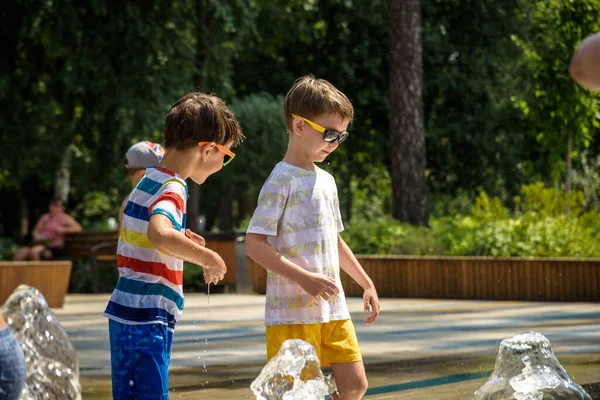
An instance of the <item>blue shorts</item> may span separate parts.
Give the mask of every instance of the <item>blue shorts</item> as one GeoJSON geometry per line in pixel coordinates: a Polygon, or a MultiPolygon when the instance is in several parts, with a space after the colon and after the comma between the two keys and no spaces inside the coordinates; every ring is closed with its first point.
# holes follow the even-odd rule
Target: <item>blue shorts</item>
{"type": "Polygon", "coordinates": [[[157,324],[129,325],[109,320],[109,331],[111,355],[112,389],[114,400],[168,400],[168,368],[170,360],[172,341],[172,334],[165,325],[157,324]]]}
{"type": "Polygon", "coordinates": [[[8,325],[0,330],[0,400],[17,400],[26,381],[26,367],[23,352],[21,347],[12,333],[8,325]]]}

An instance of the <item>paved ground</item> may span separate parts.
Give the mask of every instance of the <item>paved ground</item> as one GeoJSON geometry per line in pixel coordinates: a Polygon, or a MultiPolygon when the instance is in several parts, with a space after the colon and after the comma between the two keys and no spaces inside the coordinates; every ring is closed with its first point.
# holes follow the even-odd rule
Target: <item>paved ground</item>
{"type": "MultiPolygon", "coordinates": [[[[482,385],[493,368],[500,340],[525,331],[535,330],[548,337],[558,358],[573,380],[585,386],[591,392],[599,391],[593,398],[600,398],[600,389],[593,384],[600,381],[600,304],[499,302],[433,300],[382,299],[382,315],[375,325],[364,326],[360,299],[348,299],[365,360],[370,386],[367,399],[471,399],[473,392],[482,385]]],[[[210,305],[205,294],[188,294],[186,298],[186,309],[174,337],[171,376],[172,399],[253,399],[249,386],[265,364],[263,315],[264,297],[257,295],[227,294],[210,295],[210,305]]],[[[107,323],[101,315],[109,295],[69,295],[64,309],[54,310],[79,352],[84,399],[110,399],[110,370],[107,323]]]]}

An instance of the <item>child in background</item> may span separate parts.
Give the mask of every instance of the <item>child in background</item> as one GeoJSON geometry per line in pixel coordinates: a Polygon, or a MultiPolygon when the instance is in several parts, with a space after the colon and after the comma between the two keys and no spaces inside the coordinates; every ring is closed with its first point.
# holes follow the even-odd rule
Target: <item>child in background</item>
{"type": "MultiPolygon", "coordinates": [[[[159,144],[146,141],[142,141],[131,146],[127,151],[125,157],[125,166],[131,182],[132,191],[135,188],[146,172],[146,168],[152,167],[159,164],[164,154],[164,148],[159,144]]],[[[125,198],[121,206],[119,214],[119,225],[118,232],[120,229],[124,210],[129,198],[125,198]]]]}

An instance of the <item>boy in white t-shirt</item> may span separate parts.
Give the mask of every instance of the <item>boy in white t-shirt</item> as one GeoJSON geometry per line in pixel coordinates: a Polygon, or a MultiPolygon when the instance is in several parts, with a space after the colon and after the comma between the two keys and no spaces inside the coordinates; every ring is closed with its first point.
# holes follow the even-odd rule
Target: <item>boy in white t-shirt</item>
{"type": "Polygon", "coordinates": [[[380,306],[378,296],[373,283],[339,234],[343,230],[335,181],[330,174],[316,166],[314,162],[321,162],[348,137],[347,127],[353,118],[353,108],[347,97],[327,81],[309,75],[297,80],[286,96],[284,103],[284,116],[289,135],[288,149],[282,161],[277,164],[261,190],[257,207],[250,222],[246,239],[246,251],[249,256],[268,270],[265,324],[266,330],[267,357],[272,358],[285,340],[294,338],[303,339],[314,346],[323,366],[331,365],[338,389],[331,399],[361,399],[368,385],[356,334],[346,304],[340,277],[340,267],[352,277],[364,290],[364,311],[373,313],[364,321],[367,325],[377,320],[380,306]]]}

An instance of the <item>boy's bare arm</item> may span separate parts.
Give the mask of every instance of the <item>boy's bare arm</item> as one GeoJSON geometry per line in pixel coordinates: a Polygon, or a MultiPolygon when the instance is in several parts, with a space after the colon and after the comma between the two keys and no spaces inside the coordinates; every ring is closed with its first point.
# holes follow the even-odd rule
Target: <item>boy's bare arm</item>
{"type": "Polygon", "coordinates": [[[156,214],[151,216],[148,228],[147,236],[152,245],[160,251],[170,256],[199,265],[204,269],[206,282],[215,283],[223,279],[227,269],[223,260],[217,253],[205,247],[173,228],[173,224],[169,218],[161,214],[156,214]]]}
{"type": "Polygon", "coordinates": [[[373,312],[365,321],[366,324],[370,324],[376,320],[379,315],[380,305],[376,289],[371,279],[366,273],[354,255],[352,251],[339,234],[338,235],[338,248],[340,263],[340,268],[345,271],[348,275],[362,287],[364,291],[363,297],[364,309],[365,312],[373,312]]]}
{"type": "Polygon", "coordinates": [[[579,84],[591,90],[600,91],[600,32],[590,36],[583,40],[572,59],[569,70],[571,77],[579,84]]]}
{"type": "Polygon", "coordinates": [[[268,235],[249,233],[246,236],[246,253],[256,262],[273,272],[283,276],[297,283],[309,294],[315,297],[320,297],[327,300],[334,295],[339,294],[339,290],[336,285],[335,280],[322,274],[314,273],[308,271],[290,261],[281,254],[267,242],[268,235]]]}
{"type": "Polygon", "coordinates": [[[352,251],[339,234],[338,235],[338,249],[340,261],[340,267],[355,281],[365,290],[374,287],[374,285],[371,279],[366,273],[354,255],[352,251]]]}

